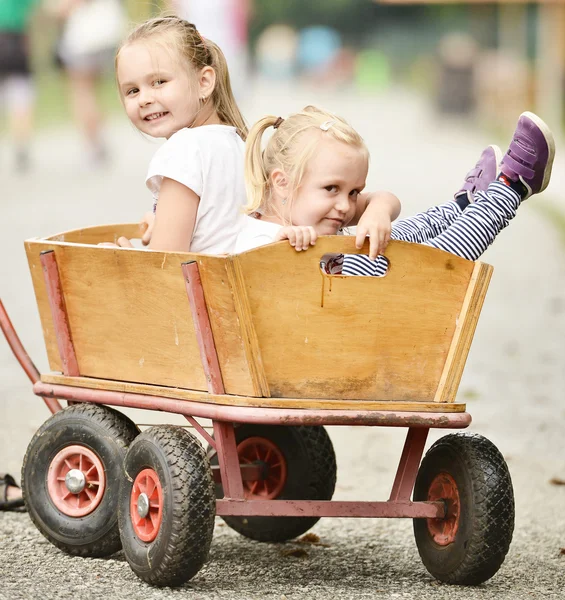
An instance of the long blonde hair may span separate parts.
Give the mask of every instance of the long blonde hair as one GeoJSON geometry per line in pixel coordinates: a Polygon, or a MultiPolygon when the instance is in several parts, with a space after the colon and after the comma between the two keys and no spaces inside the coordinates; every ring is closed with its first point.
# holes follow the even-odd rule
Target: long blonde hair
{"type": "Polygon", "coordinates": [[[247,138],[248,129],[242,114],[237,105],[232,91],[227,63],[224,55],[220,48],[211,40],[203,38],[193,24],[176,16],[163,16],[148,20],[134,28],[120,46],[116,54],[115,61],[116,73],[121,49],[127,45],[136,42],[161,37],[189,64],[198,70],[206,66],[212,67],[216,74],[216,83],[210,99],[221,121],[236,128],[243,140],[247,138]]]}
{"type": "Polygon", "coordinates": [[[285,119],[274,116],[265,116],[253,125],[248,135],[245,156],[245,180],[248,202],[244,209],[247,213],[273,211],[272,198],[271,174],[277,168],[281,169],[290,180],[290,202],[301,183],[308,162],[313,155],[322,136],[329,136],[335,140],[360,149],[368,154],[364,141],[358,133],[342,118],[323,109],[311,105],[285,119]],[[262,146],[263,133],[270,127],[276,128],[263,151],[262,146]]]}

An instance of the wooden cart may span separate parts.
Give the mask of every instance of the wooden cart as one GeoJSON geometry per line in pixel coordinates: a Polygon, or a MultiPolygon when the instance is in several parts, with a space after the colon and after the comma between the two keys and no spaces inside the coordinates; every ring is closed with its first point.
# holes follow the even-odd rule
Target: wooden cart
{"type": "Polygon", "coordinates": [[[72,555],[107,556],[122,548],[137,576],[154,585],[179,585],[198,573],[208,555],[216,514],[244,536],[263,541],[285,541],[306,532],[320,517],[413,517],[415,537],[424,565],[434,577],[453,584],[479,584],[495,574],[506,556],[513,532],[514,504],[511,479],[501,453],[484,436],[457,433],[439,439],[421,460],[429,428],[463,429],[472,419],[455,397],[493,268],[420,245],[392,241],[385,253],[390,266],[384,278],[330,276],[320,270],[320,258],[327,253],[357,253],[353,237],[321,237],[314,248],[298,254],[285,241],[237,255],[223,257],[96,246],[121,236],[140,237],[137,224],[87,228],[25,243],[51,371],[40,375],[23,349],[1,304],[0,324],[18,359],[54,415],[35,433],[24,461],[22,483],[29,514],[45,538],[72,555]],[[324,425],[377,425],[409,428],[389,500],[369,502],[331,501],[336,481],[335,455],[324,425]],[[141,408],[183,414],[209,445],[206,453],[197,438],[183,428],[164,424],[141,432],[131,420],[108,406],[141,408]],[[197,419],[212,419],[212,436],[197,419]],[[69,407],[61,409],[59,400],[68,400],[69,407]]]}

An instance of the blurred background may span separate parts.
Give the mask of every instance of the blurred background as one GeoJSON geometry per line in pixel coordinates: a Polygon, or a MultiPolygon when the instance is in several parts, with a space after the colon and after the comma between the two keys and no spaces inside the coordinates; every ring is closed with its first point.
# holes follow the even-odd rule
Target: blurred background
{"type": "MultiPolygon", "coordinates": [[[[18,168],[32,166],[31,132],[64,128],[74,121],[85,137],[90,162],[102,164],[107,158],[99,120],[120,117],[121,108],[114,86],[112,49],[130,25],[170,9],[195,22],[198,28],[225,50],[237,96],[254,117],[251,88],[258,82],[270,82],[372,97],[381,95],[399,86],[429,103],[438,115],[465,120],[472,126],[486,128],[500,136],[511,132],[517,116],[525,107],[538,111],[558,132],[563,127],[565,40],[565,7],[561,0],[546,2],[427,2],[420,0],[314,0],[310,2],[295,0],[153,0],[0,0],[0,31],[21,32],[29,58],[29,71],[34,90],[14,89],[8,80],[10,64],[2,67],[2,137],[5,142],[12,133],[18,168]],[[72,43],[67,32],[80,5],[100,5],[90,10],[89,20],[80,44],[99,54],[87,64],[73,62],[72,43]]],[[[6,41],[0,48],[0,61],[10,63],[12,49],[6,41]]],[[[8,156],[1,162],[10,164],[8,156]]]]}

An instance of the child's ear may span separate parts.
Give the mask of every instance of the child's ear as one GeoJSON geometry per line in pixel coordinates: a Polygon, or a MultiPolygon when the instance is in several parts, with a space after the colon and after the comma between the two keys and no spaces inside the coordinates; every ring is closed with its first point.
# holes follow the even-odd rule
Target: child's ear
{"type": "Polygon", "coordinates": [[[284,171],[280,169],[274,169],[271,174],[270,178],[273,191],[281,198],[286,199],[289,193],[289,179],[284,171]]]}
{"type": "Polygon", "coordinates": [[[216,82],[216,73],[214,69],[210,66],[206,66],[201,69],[199,79],[199,98],[209,98],[212,94],[214,90],[216,82]]]}

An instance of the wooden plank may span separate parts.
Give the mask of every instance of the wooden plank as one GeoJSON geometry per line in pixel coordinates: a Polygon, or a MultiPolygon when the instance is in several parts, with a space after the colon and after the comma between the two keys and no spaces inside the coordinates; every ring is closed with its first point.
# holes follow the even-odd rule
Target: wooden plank
{"type": "Polygon", "coordinates": [[[249,407],[300,409],[379,410],[406,412],[452,413],[465,412],[466,405],[461,403],[407,402],[352,400],[335,400],[308,398],[262,398],[231,395],[213,395],[205,392],[160,386],[84,377],[68,377],[58,373],[47,373],[41,375],[41,381],[48,384],[65,385],[75,387],[131,393],[223,405],[249,407]]]}
{"type": "Polygon", "coordinates": [[[262,360],[261,353],[256,333],[254,328],[252,316],[248,298],[239,261],[230,258],[227,263],[227,271],[234,294],[234,304],[242,331],[242,334],[247,362],[253,381],[255,391],[254,395],[268,397],[271,395],[262,360]]]}
{"type": "MultiPolygon", "coordinates": [[[[160,252],[104,247],[53,241],[31,240],[25,243],[42,322],[50,366],[54,370],[61,370],[54,333],[43,282],[36,274],[40,272],[39,253],[47,248],[55,250],[76,353],[81,373],[88,376],[205,390],[206,383],[201,365],[180,264],[194,258],[206,264],[201,273],[206,297],[213,298],[213,314],[222,316],[212,327],[215,336],[220,330],[218,354],[227,393],[254,394],[254,386],[248,370],[224,258],[183,253],[160,252]]],[[[94,242],[98,239],[92,234],[87,237],[94,242]]]]}
{"type": "Polygon", "coordinates": [[[493,271],[493,267],[484,263],[476,262],[475,266],[457,323],[456,329],[434,401],[439,402],[454,402],[473,337],[493,271]]]}
{"type": "Polygon", "coordinates": [[[386,251],[391,267],[384,278],[328,276],[322,274],[318,264],[322,255],[333,252],[368,253],[368,245],[361,251],[356,249],[352,236],[320,237],[315,247],[298,254],[286,243],[275,244],[241,254],[236,258],[240,263],[266,375],[273,396],[293,398],[368,399],[433,402],[437,390],[475,264],[448,253],[425,246],[392,241],[386,251]]]}
{"type": "Polygon", "coordinates": [[[64,232],[45,238],[45,241],[51,241],[73,243],[90,244],[94,245],[103,242],[107,242],[116,243],[119,237],[123,236],[129,239],[140,239],[143,233],[144,227],[139,223],[128,223],[124,224],[112,224],[90,227],[64,232]]]}

